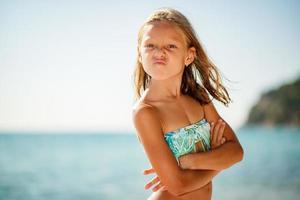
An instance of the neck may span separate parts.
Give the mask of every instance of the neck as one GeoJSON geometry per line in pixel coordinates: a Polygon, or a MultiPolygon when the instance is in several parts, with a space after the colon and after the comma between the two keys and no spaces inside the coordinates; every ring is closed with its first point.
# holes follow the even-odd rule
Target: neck
{"type": "Polygon", "coordinates": [[[148,89],[145,91],[147,94],[147,98],[154,101],[159,100],[178,100],[182,97],[181,88],[181,82],[182,76],[175,76],[175,77],[163,80],[159,80],[151,79],[148,89]]]}

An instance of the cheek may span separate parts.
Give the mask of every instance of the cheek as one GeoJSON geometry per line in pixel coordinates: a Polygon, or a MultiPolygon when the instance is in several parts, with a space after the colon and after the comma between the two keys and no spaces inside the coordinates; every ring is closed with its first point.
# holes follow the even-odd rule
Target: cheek
{"type": "Polygon", "coordinates": [[[150,61],[149,57],[150,57],[149,53],[143,52],[143,50],[140,54],[139,60],[141,63],[144,69],[148,74],[149,70],[150,64],[149,59],[150,61]]]}
{"type": "Polygon", "coordinates": [[[183,54],[174,54],[170,55],[169,59],[170,63],[172,63],[174,65],[180,66],[184,66],[185,60],[184,56],[181,55],[183,54]]]}
{"type": "Polygon", "coordinates": [[[151,55],[149,52],[143,51],[142,51],[140,55],[140,59],[142,59],[139,61],[143,63],[141,64],[145,64],[149,62],[149,57],[150,59],[151,55]]]}

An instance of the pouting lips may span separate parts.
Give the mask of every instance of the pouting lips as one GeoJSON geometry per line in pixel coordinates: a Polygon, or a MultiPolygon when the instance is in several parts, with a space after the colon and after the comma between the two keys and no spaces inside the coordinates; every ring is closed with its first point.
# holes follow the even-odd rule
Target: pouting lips
{"type": "Polygon", "coordinates": [[[162,60],[156,59],[158,60],[154,60],[154,64],[160,64],[165,65],[167,63],[163,60],[162,60]]]}

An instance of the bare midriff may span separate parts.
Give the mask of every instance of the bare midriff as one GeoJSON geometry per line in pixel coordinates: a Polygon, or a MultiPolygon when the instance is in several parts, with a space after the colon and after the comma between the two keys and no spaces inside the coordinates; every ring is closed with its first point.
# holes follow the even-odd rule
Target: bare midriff
{"type": "Polygon", "coordinates": [[[159,191],[152,193],[152,195],[146,200],[201,200],[211,200],[212,190],[212,182],[209,182],[208,184],[197,190],[190,192],[178,197],[174,196],[166,190],[167,191],[159,191]]]}

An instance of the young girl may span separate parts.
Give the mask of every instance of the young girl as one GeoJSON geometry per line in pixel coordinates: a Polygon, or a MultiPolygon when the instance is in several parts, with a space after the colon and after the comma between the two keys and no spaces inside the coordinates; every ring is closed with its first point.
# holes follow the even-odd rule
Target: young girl
{"type": "Polygon", "coordinates": [[[220,75],[217,69],[209,59],[201,46],[191,25],[184,15],[173,9],[159,9],[150,16],[140,29],[138,36],[138,53],[136,67],[134,75],[136,96],[138,100],[133,109],[133,121],[139,139],[153,168],[145,170],[145,174],[156,173],[156,177],[145,186],[146,189],[154,186],[152,195],[148,198],[152,200],[183,199],[191,200],[195,199],[207,200],[211,199],[212,189],[212,180],[221,170],[225,169],[242,160],[243,156],[243,150],[233,130],[220,116],[215,108],[209,95],[226,105],[231,100],[226,89],[221,83],[220,75]]]}

